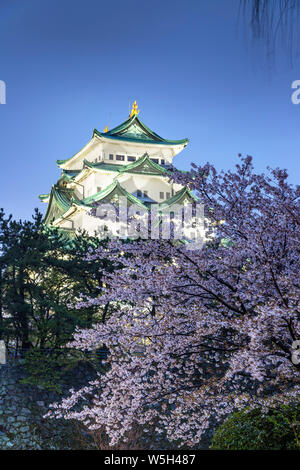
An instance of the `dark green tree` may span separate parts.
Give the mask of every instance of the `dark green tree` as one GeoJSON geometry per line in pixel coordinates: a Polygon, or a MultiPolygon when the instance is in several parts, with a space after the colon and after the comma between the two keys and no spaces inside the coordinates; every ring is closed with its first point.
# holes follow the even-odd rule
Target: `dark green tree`
{"type": "Polygon", "coordinates": [[[66,344],[77,326],[82,327],[88,327],[97,320],[104,321],[108,309],[104,307],[101,316],[101,308],[89,307],[78,310],[75,306],[79,299],[87,295],[91,297],[97,297],[102,290],[102,275],[104,271],[111,270],[112,266],[105,257],[95,260],[90,260],[86,256],[90,247],[96,248],[107,243],[94,237],[89,237],[84,233],[77,235],[71,239],[62,232],[45,227],[42,222],[42,215],[36,210],[32,221],[14,221],[12,216],[6,217],[2,209],[0,215],[0,338],[4,339],[7,344],[12,344],[23,350],[34,348],[44,349],[49,348],[57,349],[66,344]]]}

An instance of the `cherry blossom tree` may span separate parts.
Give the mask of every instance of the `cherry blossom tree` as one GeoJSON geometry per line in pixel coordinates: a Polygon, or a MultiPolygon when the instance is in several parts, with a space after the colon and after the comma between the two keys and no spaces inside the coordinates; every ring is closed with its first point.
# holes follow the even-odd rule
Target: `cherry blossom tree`
{"type": "MultiPolygon", "coordinates": [[[[112,445],[126,440],[131,430],[138,426],[146,430],[152,428],[158,434],[163,433],[176,445],[197,446],[205,431],[234,410],[261,405],[264,409],[299,398],[299,366],[293,345],[300,337],[299,290],[300,188],[290,186],[286,170],[268,170],[268,175],[256,174],[253,169],[251,157],[241,157],[235,170],[218,173],[213,165],[193,166],[189,173],[174,172],[173,178],[177,182],[190,187],[204,205],[206,225],[214,228],[214,238],[209,237],[202,249],[190,250],[187,245],[166,240],[143,240],[131,242],[112,240],[105,253],[110,262],[123,267],[111,273],[103,273],[104,291],[97,299],[83,298],[77,308],[95,304],[100,309],[107,308],[110,312],[105,323],[95,325],[92,329],[77,331],[71,346],[83,350],[92,350],[105,343],[110,353],[105,363],[106,373],[99,374],[98,379],[78,391],[71,390],[69,395],[59,403],[53,404],[48,416],[79,420],[94,433],[105,430],[112,445]]],[[[91,260],[104,256],[103,247],[89,254],[91,260]]]]}

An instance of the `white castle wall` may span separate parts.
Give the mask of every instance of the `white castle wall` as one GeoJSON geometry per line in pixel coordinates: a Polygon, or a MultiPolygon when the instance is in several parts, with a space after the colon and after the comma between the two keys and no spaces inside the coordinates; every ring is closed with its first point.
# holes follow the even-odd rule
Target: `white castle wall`
{"type": "Polygon", "coordinates": [[[137,159],[141,157],[147,152],[150,158],[158,158],[160,164],[162,158],[166,164],[171,164],[174,157],[181,149],[176,151],[171,147],[164,145],[143,143],[143,144],[123,142],[122,141],[110,142],[101,141],[100,139],[95,136],[77,155],[76,157],[65,164],[69,170],[82,170],[84,158],[85,159],[93,163],[101,162],[102,161],[108,163],[116,163],[122,165],[126,165],[130,163],[127,158],[129,156],[135,156],[137,159]],[[116,160],[116,155],[124,155],[124,161],[116,160]],[[108,159],[111,153],[113,156],[113,160],[108,159]]]}
{"type": "MultiPolygon", "coordinates": [[[[185,146],[170,146],[166,145],[116,141],[109,141],[102,137],[95,135],[76,155],[64,164],[62,167],[68,170],[82,170],[84,165],[84,160],[94,163],[104,162],[108,164],[127,165],[132,162],[128,160],[128,156],[138,159],[146,153],[152,158],[158,159],[158,164],[171,164],[174,156],[182,150],[185,146]],[[124,155],[124,160],[117,160],[116,155],[124,155]],[[113,159],[108,157],[113,154],[113,159]]],[[[136,196],[140,197],[136,192],[141,191],[143,197],[145,190],[149,199],[158,202],[162,202],[170,197],[183,187],[177,184],[169,183],[167,177],[133,173],[126,173],[122,176],[116,171],[101,171],[93,170],[87,177],[85,172],[81,174],[81,180],[68,183],[67,187],[74,189],[76,197],[80,200],[94,195],[107,187],[117,178],[121,186],[128,192],[136,196]],[[162,198],[160,193],[164,193],[162,198]]],[[[58,221],[57,225],[63,228],[77,230],[82,227],[92,235],[97,230],[95,218],[90,216],[85,210],[80,208],[76,210],[67,218],[58,221]]]]}

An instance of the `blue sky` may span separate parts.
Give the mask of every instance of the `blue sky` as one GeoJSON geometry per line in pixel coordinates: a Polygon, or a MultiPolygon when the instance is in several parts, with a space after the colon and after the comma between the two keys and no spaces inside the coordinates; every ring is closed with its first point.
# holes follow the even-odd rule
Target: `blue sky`
{"type": "Polygon", "coordinates": [[[0,149],[1,165],[0,206],[18,218],[30,218],[34,207],[45,208],[38,200],[38,194],[47,192],[60,175],[55,160],[69,158],[90,140],[94,128],[114,127],[127,119],[129,101],[138,100],[141,120],[163,137],[171,139],[190,138],[189,146],[175,158],[175,164],[182,169],[188,169],[192,161],[200,164],[209,161],[221,169],[234,168],[238,152],[253,155],[256,169],[262,172],[267,166],[288,168],[291,183],[298,183],[300,135],[300,106],[291,103],[291,83],[300,78],[299,58],[291,69],[285,50],[278,50],[275,67],[270,68],[259,46],[254,47],[250,39],[246,40],[247,22],[238,20],[239,0],[185,0],[142,1],[60,0],[0,0],[0,79],[7,83],[7,104],[0,106],[0,149]]]}

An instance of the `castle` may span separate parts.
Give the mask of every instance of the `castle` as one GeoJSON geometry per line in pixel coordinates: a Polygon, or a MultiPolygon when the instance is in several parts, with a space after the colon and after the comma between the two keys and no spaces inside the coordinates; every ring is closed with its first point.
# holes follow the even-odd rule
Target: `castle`
{"type": "Polygon", "coordinates": [[[43,194],[39,196],[40,200],[48,205],[44,220],[47,225],[72,233],[84,228],[91,235],[95,233],[96,225],[95,217],[91,217],[91,209],[112,201],[116,202],[121,197],[126,199],[128,206],[134,204],[145,210],[149,210],[154,203],[163,210],[195,201],[193,194],[186,188],[180,185],[169,181],[170,170],[174,157],[186,147],[189,139],[175,140],[168,140],[161,137],[145,125],[138,117],[139,113],[137,103],[134,102],[130,116],[120,125],[110,130],[106,127],[102,133],[94,129],[92,137],[88,143],[77,153],[69,159],[56,161],[61,171],[61,175],[56,184],[53,185],[49,194],[43,194]]]}

